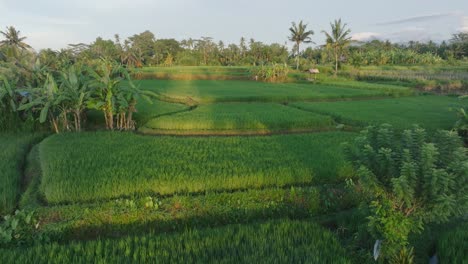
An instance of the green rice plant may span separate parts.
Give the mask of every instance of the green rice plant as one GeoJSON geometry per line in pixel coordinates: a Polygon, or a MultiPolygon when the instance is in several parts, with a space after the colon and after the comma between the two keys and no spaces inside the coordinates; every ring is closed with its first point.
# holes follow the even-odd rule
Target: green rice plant
{"type": "Polygon", "coordinates": [[[184,112],[174,115],[164,116],[150,120],[141,131],[148,133],[181,133],[196,134],[201,131],[216,133],[268,133],[276,131],[286,132],[291,131],[311,130],[316,131],[333,129],[335,127],[332,118],[327,116],[303,111],[283,105],[270,103],[222,103],[218,104],[202,105],[192,111],[184,112]]]}
{"type": "Polygon", "coordinates": [[[15,206],[19,195],[22,181],[22,169],[25,158],[30,146],[38,141],[43,136],[35,134],[25,134],[21,135],[5,134],[0,134],[0,183],[0,215],[11,213],[15,206]]]}
{"type": "Polygon", "coordinates": [[[327,133],[262,137],[150,137],[124,133],[99,133],[60,134],[49,137],[39,146],[40,158],[43,175],[40,189],[50,203],[76,202],[128,196],[135,194],[149,194],[154,193],[164,195],[178,193],[189,193],[221,190],[231,190],[272,186],[285,186],[338,181],[337,176],[342,167],[347,166],[343,158],[340,144],[351,139],[356,134],[343,132],[331,132],[327,133]]]}
{"type": "Polygon", "coordinates": [[[142,89],[147,89],[159,94],[163,100],[170,100],[180,102],[184,102],[190,100],[200,103],[229,102],[279,102],[302,101],[316,101],[339,100],[354,98],[382,97],[380,96],[411,94],[411,89],[392,85],[379,85],[369,84],[352,81],[349,83],[345,81],[337,83],[332,82],[328,83],[272,83],[249,81],[223,81],[201,80],[184,81],[164,80],[143,80],[138,82],[142,89]]]}
{"type": "Polygon", "coordinates": [[[410,97],[389,99],[346,102],[330,102],[308,103],[293,103],[292,106],[317,113],[329,115],[334,117],[339,122],[352,125],[365,126],[370,124],[374,125],[384,123],[388,123],[399,129],[408,128],[414,124],[418,124],[427,129],[451,129],[457,118],[452,109],[459,109],[465,102],[454,97],[440,96],[420,96],[416,97],[410,97]]]}
{"type": "Polygon", "coordinates": [[[281,220],[245,225],[231,225],[219,228],[198,230],[190,229],[179,233],[125,237],[117,239],[101,239],[84,242],[72,242],[68,244],[41,244],[27,248],[0,249],[0,263],[7,263],[150,263],[293,263],[350,263],[345,252],[334,235],[330,232],[322,228],[315,223],[308,221],[281,220]]]}
{"type": "Polygon", "coordinates": [[[468,253],[466,248],[468,241],[468,224],[466,221],[457,227],[448,231],[444,232],[437,242],[436,252],[441,263],[467,263],[468,259],[468,253]]]}

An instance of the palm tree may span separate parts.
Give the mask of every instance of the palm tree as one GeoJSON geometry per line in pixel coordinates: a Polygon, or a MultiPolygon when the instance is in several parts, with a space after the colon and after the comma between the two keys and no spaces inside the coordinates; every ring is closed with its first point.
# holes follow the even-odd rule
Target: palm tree
{"type": "Polygon", "coordinates": [[[299,60],[300,44],[303,43],[313,43],[310,36],[314,34],[315,33],[311,30],[306,31],[307,27],[307,24],[304,24],[302,20],[301,20],[297,26],[295,22],[292,22],[292,27],[289,28],[291,34],[289,38],[290,41],[295,43],[296,55],[296,59],[297,63],[296,68],[297,70],[299,67],[299,60]]]}
{"type": "Polygon", "coordinates": [[[337,75],[338,69],[338,62],[342,54],[344,48],[351,42],[351,37],[348,35],[351,33],[351,29],[346,29],[347,23],[342,23],[341,19],[333,21],[335,23],[330,23],[331,27],[331,32],[321,31],[326,35],[326,39],[327,47],[332,48],[335,56],[335,76],[337,75]]]}
{"type": "Polygon", "coordinates": [[[21,37],[20,35],[20,31],[15,29],[13,26],[9,26],[11,27],[7,27],[5,31],[0,31],[0,33],[5,39],[1,41],[0,42],[0,47],[5,47],[13,49],[12,50],[14,55],[18,55],[16,53],[17,50],[26,50],[32,47],[30,46],[23,41],[27,38],[25,37],[21,37]]]}

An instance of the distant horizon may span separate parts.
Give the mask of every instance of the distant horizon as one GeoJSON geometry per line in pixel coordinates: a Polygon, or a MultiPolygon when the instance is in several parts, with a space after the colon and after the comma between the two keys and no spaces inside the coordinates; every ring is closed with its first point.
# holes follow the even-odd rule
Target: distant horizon
{"type": "Polygon", "coordinates": [[[421,0],[410,1],[396,0],[391,3],[376,3],[370,0],[360,0],[352,2],[338,1],[331,7],[325,3],[311,3],[305,0],[297,0],[286,3],[279,0],[265,0],[253,1],[241,0],[234,3],[219,3],[222,1],[208,0],[191,1],[187,0],[161,1],[139,0],[102,0],[95,3],[90,0],[66,3],[55,0],[46,0],[39,3],[14,0],[0,0],[0,30],[4,30],[7,26],[12,26],[21,31],[21,35],[27,37],[26,41],[37,51],[48,48],[55,50],[67,48],[69,44],[85,43],[90,45],[97,37],[114,40],[114,35],[118,33],[122,40],[149,29],[157,39],[198,39],[203,36],[212,37],[215,42],[222,41],[226,44],[234,43],[238,44],[241,36],[247,40],[254,39],[268,44],[277,43],[292,46],[288,39],[288,29],[292,22],[304,21],[315,33],[312,38],[316,45],[306,45],[302,47],[323,45],[325,41],[322,30],[329,30],[329,23],[340,17],[352,31],[353,40],[368,41],[375,39],[397,43],[406,43],[412,40],[422,42],[432,41],[438,43],[451,38],[452,34],[460,32],[468,32],[468,1],[454,0],[449,3],[435,2],[428,3],[421,0]]]}

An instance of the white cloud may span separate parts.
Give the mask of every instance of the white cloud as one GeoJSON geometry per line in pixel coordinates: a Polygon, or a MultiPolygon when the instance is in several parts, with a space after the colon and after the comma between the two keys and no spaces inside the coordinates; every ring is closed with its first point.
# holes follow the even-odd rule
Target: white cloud
{"type": "Polygon", "coordinates": [[[461,24],[460,31],[467,32],[468,32],[468,16],[461,16],[461,24]]]}
{"type": "Polygon", "coordinates": [[[45,29],[41,30],[36,30],[24,33],[25,36],[27,36],[27,42],[37,50],[48,48],[55,49],[59,49],[67,46],[72,43],[78,43],[81,41],[79,36],[70,31],[65,30],[49,29],[45,29]]]}
{"type": "Polygon", "coordinates": [[[352,39],[358,41],[367,41],[373,39],[380,38],[378,37],[382,35],[381,34],[373,32],[360,32],[352,35],[352,39]]]}

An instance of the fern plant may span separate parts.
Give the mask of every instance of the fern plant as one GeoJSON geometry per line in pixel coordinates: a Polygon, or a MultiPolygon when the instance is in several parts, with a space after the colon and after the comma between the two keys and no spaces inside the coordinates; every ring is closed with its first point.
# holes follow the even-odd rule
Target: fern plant
{"type": "Polygon", "coordinates": [[[408,236],[412,233],[420,232],[426,223],[437,222],[445,222],[452,217],[463,214],[468,208],[468,161],[466,149],[464,149],[456,132],[440,131],[431,136],[423,129],[417,126],[398,134],[391,125],[385,124],[378,127],[372,126],[363,131],[353,144],[349,144],[346,148],[346,155],[357,169],[359,179],[358,186],[363,192],[365,198],[363,205],[369,212],[368,221],[368,229],[375,238],[382,240],[382,254],[386,259],[394,258],[408,246],[408,236]]]}

